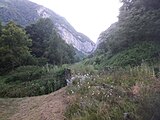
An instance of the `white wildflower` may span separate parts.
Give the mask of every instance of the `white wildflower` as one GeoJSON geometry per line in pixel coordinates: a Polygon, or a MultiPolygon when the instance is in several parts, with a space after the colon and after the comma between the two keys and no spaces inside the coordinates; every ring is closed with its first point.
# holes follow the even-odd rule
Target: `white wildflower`
{"type": "Polygon", "coordinates": [[[74,94],[74,92],[75,91],[71,90],[71,93],[74,94]]]}

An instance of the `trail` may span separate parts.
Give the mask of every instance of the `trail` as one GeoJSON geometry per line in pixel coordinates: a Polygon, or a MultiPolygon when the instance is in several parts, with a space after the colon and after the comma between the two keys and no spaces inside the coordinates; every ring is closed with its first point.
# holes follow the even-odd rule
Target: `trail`
{"type": "Polygon", "coordinates": [[[65,119],[64,114],[64,112],[67,106],[71,101],[71,97],[69,97],[66,93],[66,88],[63,88],[53,93],[46,95],[34,97],[30,97],[13,99],[0,99],[0,120],[63,120],[65,119]]]}

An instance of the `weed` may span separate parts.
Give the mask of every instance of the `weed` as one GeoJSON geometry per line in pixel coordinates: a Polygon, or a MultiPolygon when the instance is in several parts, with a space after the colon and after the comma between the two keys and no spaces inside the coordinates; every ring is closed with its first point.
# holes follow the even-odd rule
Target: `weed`
{"type": "Polygon", "coordinates": [[[77,100],[68,107],[65,114],[68,120],[121,120],[125,119],[136,120],[149,120],[152,118],[155,120],[159,120],[159,115],[158,113],[160,106],[159,92],[160,90],[158,86],[156,87],[160,82],[156,79],[155,74],[153,68],[144,64],[135,68],[129,67],[124,69],[122,68],[117,68],[111,71],[104,72],[99,75],[95,74],[90,78],[83,82],[77,81],[76,84],[69,86],[68,93],[77,96],[77,100]]]}

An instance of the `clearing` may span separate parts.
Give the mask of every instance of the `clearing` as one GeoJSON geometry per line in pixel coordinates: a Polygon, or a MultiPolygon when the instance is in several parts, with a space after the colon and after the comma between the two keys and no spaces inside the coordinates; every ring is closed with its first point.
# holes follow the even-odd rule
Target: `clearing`
{"type": "Polygon", "coordinates": [[[69,97],[66,93],[66,87],[47,95],[33,97],[17,98],[13,98],[5,99],[1,98],[0,101],[0,120],[63,120],[65,119],[64,115],[63,115],[67,106],[71,101],[71,97],[69,97]]]}

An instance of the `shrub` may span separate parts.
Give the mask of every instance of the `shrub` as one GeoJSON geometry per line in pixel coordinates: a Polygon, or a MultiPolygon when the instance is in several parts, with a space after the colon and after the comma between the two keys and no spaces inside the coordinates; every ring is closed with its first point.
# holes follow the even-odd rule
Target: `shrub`
{"type": "Polygon", "coordinates": [[[159,96],[160,90],[159,88],[160,82],[156,79],[154,69],[150,67],[145,64],[140,65],[142,66],[133,67],[135,68],[129,67],[124,69],[122,68],[117,68],[111,71],[104,72],[99,75],[94,73],[93,77],[83,82],[79,81],[75,84],[70,86],[68,89],[68,93],[77,97],[76,101],[69,106],[65,114],[68,120],[121,120],[125,119],[134,120],[148,120],[152,119],[155,120],[159,120],[160,102],[159,96]]]}
{"type": "Polygon", "coordinates": [[[65,86],[66,86],[66,82],[64,78],[64,68],[50,65],[46,65],[42,67],[36,66],[26,66],[20,67],[9,73],[8,75],[0,77],[0,97],[17,97],[34,96],[41,95],[50,93],[55,91],[65,86]]]}
{"type": "Polygon", "coordinates": [[[82,63],[78,63],[73,65],[69,68],[71,68],[73,72],[73,74],[80,74],[78,73],[85,74],[93,74],[97,72],[97,69],[96,71],[93,65],[86,65],[82,63]]]}
{"type": "Polygon", "coordinates": [[[43,67],[35,66],[24,66],[20,67],[11,72],[10,73],[7,78],[6,81],[7,82],[13,82],[17,81],[24,82],[31,81],[39,78],[43,75],[46,74],[46,71],[41,68],[43,67]]]}

